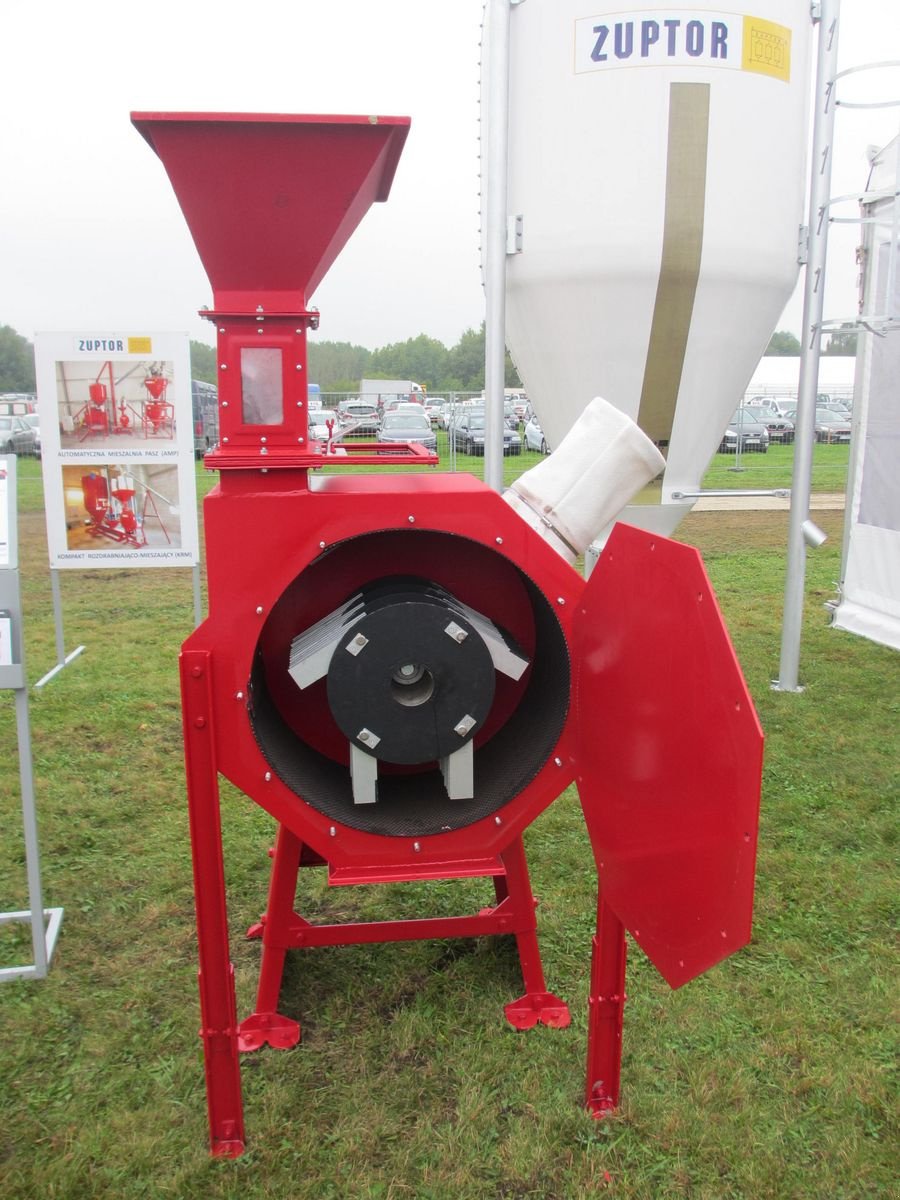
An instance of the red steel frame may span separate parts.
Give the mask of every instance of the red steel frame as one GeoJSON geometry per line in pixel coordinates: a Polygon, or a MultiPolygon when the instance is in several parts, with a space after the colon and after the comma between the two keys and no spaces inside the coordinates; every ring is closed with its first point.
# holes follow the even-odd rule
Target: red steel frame
{"type": "MultiPolygon", "coordinates": [[[[337,462],[397,463],[398,448],[366,444],[343,456],[307,439],[306,330],[319,322],[305,302],[372,201],[386,199],[409,124],[407,118],[136,114],[134,121],[166,166],[212,282],[219,357],[220,447],[205,460],[222,478],[204,502],[210,615],[185,644],[180,658],[184,737],[200,964],[199,979],[210,1135],[214,1155],[237,1156],[245,1141],[238,1055],[264,1044],[286,1049],[301,1037],[298,1023],[278,1011],[286,952],[319,945],[510,933],[517,941],[526,994],[504,1010],[515,1027],[567,1025],[568,1008],[546,988],[536,936],[535,908],[522,843],[523,830],[569,785],[576,782],[598,870],[597,930],[593,941],[585,1105],[598,1118],[618,1103],[625,985],[625,929],[675,987],[745,944],[750,934],[762,740],[756,717],[699,558],[689,547],[618,525],[587,583],[497,496],[469,475],[309,476],[309,469],[337,462]],[[305,618],[320,619],[365,583],[388,574],[420,573],[527,640],[524,579],[556,618],[572,670],[569,705],[559,736],[536,775],[494,812],[465,826],[415,839],[368,833],[329,818],[277,777],[255,738],[247,710],[250,674],[280,600],[309,573],[305,618]],[[229,945],[218,785],[221,773],[274,818],[277,832],[266,912],[249,933],[263,942],[256,1010],[239,1023],[229,945]],[[467,916],[314,926],[294,911],[298,871],[302,865],[327,865],[331,884],[485,876],[494,882],[495,904],[467,916]],[[281,353],[281,419],[268,425],[244,422],[242,404],[243,351],[251,346],[281,353]]],[[[418,446],[398,452],[411,464],[436,461],[418,446]]],[[[315,743],[319,717],[303,712],[310,726],[293,732],[315,743]]]]}

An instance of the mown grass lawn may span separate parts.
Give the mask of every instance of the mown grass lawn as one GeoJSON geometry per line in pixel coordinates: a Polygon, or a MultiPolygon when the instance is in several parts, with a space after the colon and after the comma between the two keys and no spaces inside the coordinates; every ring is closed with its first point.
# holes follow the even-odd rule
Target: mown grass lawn
{"type": "MultiPolygon", "coordinates": [[[[515,1034],[503,1021],[502,1006],[519,988],[514,950],[504,940],[337,948],[292,955],[286,976],[283,1006],[304,1024],[302,1047],[245,1056],[243,1074],[249,1150],[235,1163],[208,1159],[176,661],[193,616],[189,572],[73,571],[62,578],[67,645],[86,644],[85,654],[30,700],[46,903],[66,907],[56,958],[47,980],[0,986],[0,1196],[13,1198],[376,1198],[562,1200],[606,1194],[632,1198],[876,1198],[896,1194],[896,823],[900,656],[828,627],[824,607],[839,571],[841,513],[816,514],[830,541],[810,555],[801,696],[770,691],[777,664],[787,516],[781,513],[694,513],[678,534],[702,549],[768,737],[754,935],[752,946],[674,994],[634,948],[630,957],[621,1112],[596,1124],[580,1108],[595,877],[577,799],[564,794],[525,835],[540,909],[542,947],[549,984],[573,1006],[572,1028],[515,1034]]],[[[227,787],[223,790],[227,872],[240,1010],[250,1008],[260,947],[240,935],[264,904],[272,823],[263,812],[227,787]]],[[[486,901],[483,882],[327,890],[319,872],[304,872],[298,909],[320,919],[458,912],[486,901]]],[[[53,662],[53,629],[39,470],[23,462],[20,477],[20,535],[30,678],[38,678],[53,662]]],[[[0,806],[5,834],[0,859],[0,908],[26,907],[11,694],[0,706],[0,806]]],[[[24,930],[0,936],[0,966],[28,956],[24,930]]]]}

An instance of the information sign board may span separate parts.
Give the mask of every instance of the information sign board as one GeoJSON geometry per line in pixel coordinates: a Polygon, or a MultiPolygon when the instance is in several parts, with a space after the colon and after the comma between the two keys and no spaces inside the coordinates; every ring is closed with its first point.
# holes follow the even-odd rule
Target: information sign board
{"type": "Polygon", "coordinates": [[[199,555],[192,406],[188,337],[183,334],[97,332],[38,334],[35,344],[48,546],[51,568],[96,568],[197,566],[199,555]]]}

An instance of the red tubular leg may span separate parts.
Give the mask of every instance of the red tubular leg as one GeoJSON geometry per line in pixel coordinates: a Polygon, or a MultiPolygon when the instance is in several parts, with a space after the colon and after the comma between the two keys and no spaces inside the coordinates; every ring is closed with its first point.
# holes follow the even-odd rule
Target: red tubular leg
{"type": "Polygon", "coordinates": [[[275,1048],[288,1049],[300,1041],[300,1027],[297,1022],[279,1014],[277,1010],[286,952],[292,944],[290,937],[302,843],[292,832],[282,825],[278,831],[274,853],[266,915],[262,925],[263,951],[255,1011],[239,1025],[239,1050],[252,1051],[267,1043],[275,1048]]]}
{"type": "Polygon", "coordinates": [[[616,1108],[619,1100],[624,1006],[625,1000],[626,944],[623,925],[605,902],[601,891],[598,895],[597,933],[592,942],[592,962],[588,1022],[588,1048],[585,1104],[595,1118],[600,1118],[616,1108]]]}
{"type": "Polygon", "coordinates": [[[200,968],[198,976],[211,1148],[213,1155],[235,1157],[244,1152],[244,1134],[233,965],[230,961],[219,800],[213,740],[209,653],[198,651],[183,652],[180,661],[187,785],[200,968]]]}
{"type": "Polygon", "coordinates": [[[537,938],[535,912],[536,902],[531,889],[523,843],[520,836],[504,850],[500,856],[506,869],[507,896],[512,907],[511,932],[515,933],[526,994],[518,1000],[506,1005],[504,1011],[511,1024],[519,1030],[531,1028],[539,1022],[549,1026],[563,1028],[569,1025],[571,1019],[567,1005],[558,997],[547,991],[537,938]]]}

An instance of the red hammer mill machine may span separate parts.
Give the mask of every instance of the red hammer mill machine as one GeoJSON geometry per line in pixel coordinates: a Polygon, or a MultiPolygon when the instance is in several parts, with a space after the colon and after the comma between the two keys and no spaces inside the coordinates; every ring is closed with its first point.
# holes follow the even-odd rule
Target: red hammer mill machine
{"type": "Polygon", "coordinates": [[[183,719],[199,946],[202,1029],[212,1152],[235,1157],[245,1146],[239,1056],[264,1044],[285,1049],[300,1041],[299,1025],[278,1010],[285,954],[298,947],[499,934],[516,937],[525,990],[504,1011],[516,1029],[569,1024],[568,1008],[544,982],[522,834],[571,783],[577,786],[598,870],[597,932],[593,940],[585,1104],[598,1117],[618,1104],[627,930],[673,988],[685,983],[746,943],[750,935],[762,744],[755,714],[699,556],[687,546],[618,524],[587,583],[549,540],[499,495],[468,474],[378,472],[378,466],[435,462],[425,449],[363,443],[340,450],[308,439],[305,331],[319,323],[307,300],[372,203],[386,200],[409,125],[407,118],[139,113],[132,120],[165,165],[211,282],[219,364],[220,444],[205,460],[221,477],[204,504],[210,615],[181,648],[183,719]],[[229,947],[218,787],[221,774],[275,819],[277,830],[266,913],[250,934],[261,935],[262,961],[255,1010],[239,1021],[229,947]],[[325,868],[333,886],[485,876],[493,885],[492,904],[471,915],[315,926],[294,911],[298,869],[313,864],[325,868]],[[324,464],[371,463],[372,474],[315,473],[324,464]]]}

